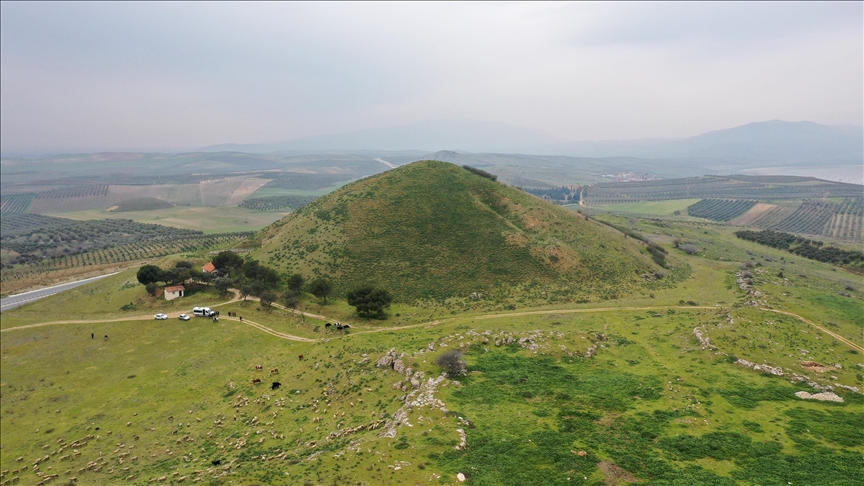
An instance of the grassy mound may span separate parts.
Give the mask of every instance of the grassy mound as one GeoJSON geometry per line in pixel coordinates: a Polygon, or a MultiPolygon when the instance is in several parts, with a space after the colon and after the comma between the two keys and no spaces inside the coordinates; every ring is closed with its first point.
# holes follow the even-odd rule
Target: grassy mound
{"type": "Polygon", "coordinates": [[[176,205],[161,199],[149,197],[139,198],[126,200],[119,203],[110,211],[117,212],[142,211],[164,209],[173,207],[176,205]]]}
{"type": "Polygon", "coordinates": [[[261,231],[262,248],[253,256],[278,269],[311,277],[325,275],[335,280],[337,295],[361,283],[388,287],[399,300],[469,297],[473,293],[488,295],[498,293],[512,296],[512,292],[565,301],[598,296],[611,297],[648,284],[638,275],[654,272],[658,268],[646,254],[645,245],[609,228],[526,193],[445,162],[421,161],[350,184],[304,207],[261,231]]]}

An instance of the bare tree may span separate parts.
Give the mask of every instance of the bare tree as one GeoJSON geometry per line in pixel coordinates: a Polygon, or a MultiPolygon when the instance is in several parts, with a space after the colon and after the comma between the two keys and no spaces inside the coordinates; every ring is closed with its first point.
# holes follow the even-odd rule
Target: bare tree
{"type": "Polygon", "coordinates": [[[436,364],[442,367],[450,378],[454,377],[468,374],[467,373],[467,365],[462,359],[462,353],[458,350],[451,350],[440,355],[436,360],[436,364]]]}

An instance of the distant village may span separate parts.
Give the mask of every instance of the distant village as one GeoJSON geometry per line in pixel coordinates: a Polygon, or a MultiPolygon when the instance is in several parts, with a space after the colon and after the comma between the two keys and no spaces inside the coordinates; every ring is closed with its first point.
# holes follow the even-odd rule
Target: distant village
{"type": "Polygon", "coordinates": [[[649,174],[630,172],[626,173],[610,174],[601,175],[604,178],[610,179],[614,182],[624,182],[645,181],[649,181],[660,180],[660,178],[649,174]]]}

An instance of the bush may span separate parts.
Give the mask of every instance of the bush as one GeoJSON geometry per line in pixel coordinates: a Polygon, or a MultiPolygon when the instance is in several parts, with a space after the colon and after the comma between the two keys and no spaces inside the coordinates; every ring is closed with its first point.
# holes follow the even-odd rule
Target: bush
{"type": "Polygon", "coordinates": [[[690,255],[694,255],[698,253],[701,249],[697,246],[692,244],[685,244],[680,246],[680,249],[684,251],[686,253],[690,255]]]}
{"type": "Polygon", "coordinates": [[[152,296],[155,296],[158,288],[158,285],[154,282],[150,282],[145,285],[145,288],[148,294],[152,296]]]}
{"type": "Polygon", "coordinates": [[[436,364],[443,368],[446,372],[448,376],[452,378],[458,376],[467,375],[467,365],[462,359],[462,353],[458,350],[451,350],[453,351],[448,351],[440,355],[436,360],[436,364]]]}
{"type": "Polygon", "coordinates": [[[466,165],[463,165],[463,168],[473,173],[485,178],[495,181],[497,180],[497,175],[492,174],[483,170],[466,165]]]}

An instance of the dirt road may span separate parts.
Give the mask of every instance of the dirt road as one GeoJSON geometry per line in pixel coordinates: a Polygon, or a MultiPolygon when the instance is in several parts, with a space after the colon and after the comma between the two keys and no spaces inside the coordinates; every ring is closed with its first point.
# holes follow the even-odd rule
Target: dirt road
{"type": "MultiPolygon", "coordinates": [[[[437,325],[467,319],[479,320],[538,315],[590,313],[624,311],[660,311],[669,309],[686,310],[695,310],[718,309],[718,306],[650,306],[646,307],[612,307],[546,310],[504,313],[498,313],[475,316],[456,317],[403,326],[380,328],[354,331],[352,335],[400,330],[437,325]]],[[[74,320],[52,321],[2,329],[0,333],[53,325],[104,323],[130,321],[153,320],[152,315],[143,315],[111,319],[99,320],[74,320]]],[[[758,308],[762,311],[781,314],[796,318],[803,322],[845,344],[856,351],[864,353],[864,347],[799,315],[786,311],[764,308],[758,308]]],[[[262,324],[246,319],[241,321],[237,318],[229,317],[219,317],[224,319],[242,323],[279,338],[300,342],[316,342],[321,340],[302,337],[276,331],[262,324]]],[[[273,303],[272,306],[291,312],[326,321],[331,320],[325,316],[288,309],[281,305],[273,303]]],[[[235,297],[225,302],[212,306],[214,307],[226,305],[240,300],[240,293],[235,289],[231,289],[235,297]]],[[[191,311],[169,313],[169,318],[175,318],[181,313],[191,314],[191,311]]],[[[248,300],[258,300],[253,297],[248,300]]]]}

